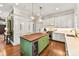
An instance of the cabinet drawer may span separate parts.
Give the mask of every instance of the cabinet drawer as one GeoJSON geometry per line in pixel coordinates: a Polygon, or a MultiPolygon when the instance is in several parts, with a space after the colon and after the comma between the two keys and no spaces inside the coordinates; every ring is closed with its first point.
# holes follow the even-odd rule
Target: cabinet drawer
{"type": "Polygon", "coordinates": [[[38,53],[39,53],[47,46],[49,41],[48,36],[43,36],[45,37],[41,37],[38,42],[38,53]]]}

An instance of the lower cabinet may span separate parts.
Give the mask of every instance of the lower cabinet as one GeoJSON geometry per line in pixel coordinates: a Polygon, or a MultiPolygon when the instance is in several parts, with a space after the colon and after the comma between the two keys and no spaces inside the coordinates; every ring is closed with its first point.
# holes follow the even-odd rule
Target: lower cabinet
{"type": "Polygon", "coordinates": [[[54,40],[58,41],[65,42],[65,34],[61,33],[53,33],[52,38],[54,40]]]}
{"type": "Polygon", "coordinates": [[[20,43],[21,41],[21,52],[23,56],[36,56],[43,51],[44,48],[48,45],[49,41],[48,36],[44,36],[35,41],[31,41],[33,42],[27,40],[23,38],[22,37],[20,43]]]}
{"type": "Polygon", "coordinates": [[[49,41],[49,40],[48,36],[45,36],[41,38],[38,40],[38,53],[41,53],[44,48],[48,45],[49,41]]]}
{"type": "Polygon", "coordinates": [[[21,50],[21,54],[24,56],[28,55],[26,56],[31,56],[32,54],[32,42],[26,40],[22,38],[21,38],[20,42],[21,50]]]}
{"type": "Polygon", "coordinates": [[[69,56],[68,51],[67,43],[65,43],[65,46],[66,56],[69,56]]]}

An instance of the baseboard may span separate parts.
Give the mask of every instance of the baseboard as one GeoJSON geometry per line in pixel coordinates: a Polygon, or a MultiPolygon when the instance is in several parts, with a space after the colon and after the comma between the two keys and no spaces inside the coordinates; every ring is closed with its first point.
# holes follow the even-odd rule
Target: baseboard
{"type": "Polygon", "coordinates": [[[51,39],[51,41],[59,42],[62,43],[66,43],[61,41],[51,39]]]}

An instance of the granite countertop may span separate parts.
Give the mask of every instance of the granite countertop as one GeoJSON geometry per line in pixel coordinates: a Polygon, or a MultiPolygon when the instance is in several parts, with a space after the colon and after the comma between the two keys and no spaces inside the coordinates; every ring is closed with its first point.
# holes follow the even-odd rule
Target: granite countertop
{"type": "Polygon", "coordinates": [[[43,36],[47,35],[47,33],[33,33],[35,34],[25,35],[21,36],[21,38],[25,38],[23,39],[30,41],[34,41],[43,36]]]}
{"type": "Polygon", "coordinates": [[[79,44],[79,38],[77,37],[72,37],[66,36],[66,42],[68,50],[69,57],[70,56],[79,56],[79,46],[78,48],[79,44]]]}
{"type": "Polygon", "coordinates": [[[55,33],[59,33],[67,35],[67,34],[71,35],[75,35],[75,31],[71,29],[66,29],[62,28],[64,29],[60,28],[62,29],[56,29],[58,30],[53,32],[55,33]]]}

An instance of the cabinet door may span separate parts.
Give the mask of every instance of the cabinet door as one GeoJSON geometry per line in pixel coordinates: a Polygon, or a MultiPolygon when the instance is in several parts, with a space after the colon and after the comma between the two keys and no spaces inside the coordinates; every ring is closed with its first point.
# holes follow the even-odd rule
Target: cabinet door
{"type": "Polygon", "coordinates": [[[38,53],[39,53],[47,46],[49,41],[48,36],[43,36],[45,37],[41,37],[38,41],[38,53]]]}
{"type": "Polygon", "coordinates": [[[30,42],[22,38],[20,38],[21,40],[20,39],[21,50],[23,54],[24,55],[28,56],[32,56],[32,42],[30,42]]]}
{"type": "Polygon", "coordinates": [[[53,33],[53,40],[64,42],[65,42],[65,35],[60,33],[53,33]]]}

